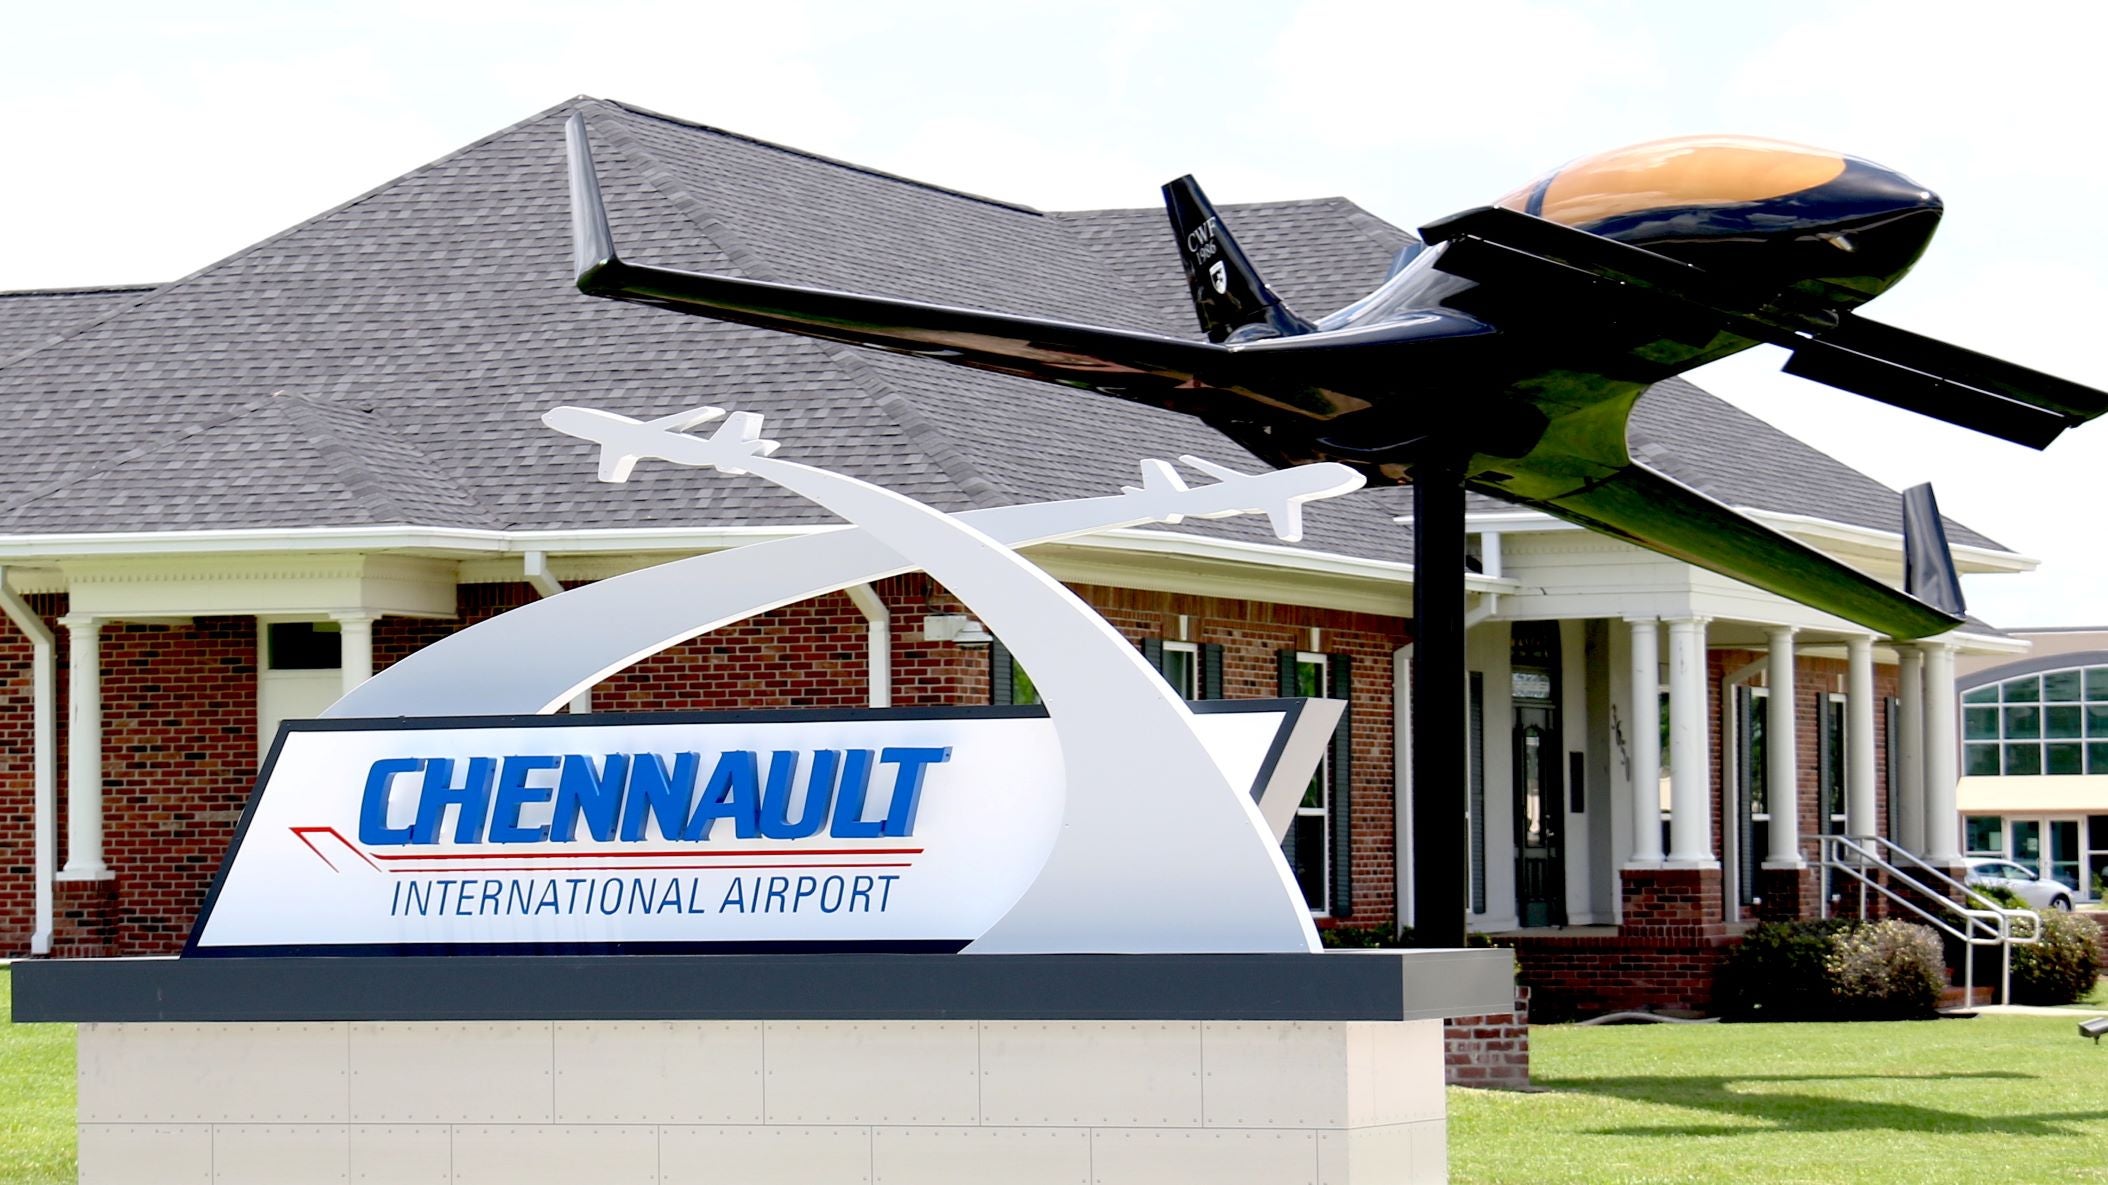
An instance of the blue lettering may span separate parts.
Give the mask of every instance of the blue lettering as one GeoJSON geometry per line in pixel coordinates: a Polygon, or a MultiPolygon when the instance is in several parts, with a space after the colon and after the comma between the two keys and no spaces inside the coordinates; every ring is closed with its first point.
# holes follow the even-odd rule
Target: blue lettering
{"type": "Polygon", "coordinates": [[[633,764],[621,821],[620,838],[625,841],[636,841],[642,838],[647,812],[655,820],[661,837],[671,840],[681,836],[687,823],[690,805],[694,798],[699,756],[691,751],[675,754],[674,767],[670,774],[657,754],[639,754],[633,764]]]}
{"type": "Polygon", "coordinates": [[[789,820],[792,792],[799,755],[796,751],[777,751],[772,754],[767,784],[760,811],[759,830],[763,837],[778,840],[802,839],[816,834],[826,821],[828,808],[833,798],[840,765],[840,754],[832,749],[814,752],[802,812],[795,822],[789,820]]]}
{"type": "Polygon", "coordinates": [[[399,912],[404,882],[397,880],[392,891],[390,915],[395,916],[399,912]]]}
{"type": "Polygon", "coordinates": [[[821,889],[819,902],[821,910],[825,913],[835,913],[842,904],[847,884],[842,876],[836,875],[828,877],[821,889]],[[833,891],[833,904],[829,903],[829,890],[833,891]]]}
{"type": "Polygon", "coordinates": [[[700,878],[692,877],[688,880],[689,889],[685,912],[692,914],[703,912],[703,908],[700,904],[698,898],[700,887],[700,878]]]}
{"type": "Polygon", "coordinates": [[[804,899],[815,894],[818,889],[818,882],[816,878],[808,875],[802,875],[797,878],[791,906],[793,912],[797,911],[804,899]]]}
{"type": "Polygon", "coordinates": [[[846,751],[830,832],[832,836],[839,838],[877,838],[882,832],[883,821],[865,821],[863,815],[870,782],[873,751],[868,749],[851,749],[846,751]]]}
{"type": "Polygon", "coordinates": [[[879,756],[882,763],[897,763],[899,767],[887,812],[880,826],[879,835],[893,837],[912,834],[924,773],[930,765],[949,761],[950,747],[903,747],[884,749],[879,756]]]}
{"type": "Polygon", "coordinates": [[[419,916],[427,916],[430,910],[432,885],[427,882],[412,881],[408,883],[405,915],[413,908],[419,916]]]}
{"type": "Polygon", "coordinates": [[[507,914],[528,914],[532,905],[532,882],[515,878],[509,882],[506,909],[507,914]]]}
{"type": "Polygon", "coordinates": [[[890,889],[893,883],[900,878],[896,875],[883,875],[878,878],[883,884],[878,911],[882,912],[886,909],[890,894],[890,889]]]}
{"type": "Polygon", "coordinates": [[[481,843],[488,811],[490,787],[497,764],[493,758],[476,757],[469,759],[463,785],[452,785],[453,760],[446,758],[431,758],[425,764],[422,793],[410,841],[414,844],[437,844],[445,810],[450,806],[458,807],[453,841],[458,844],[481,843]]]}
{"type": "Polygon", "coordinates": [[[653,912],[653,896],[657,887],[657,879],[653,878],[649,891],[642,878],[632,878],[630,884],[630,898],[633,903],[633,912],[640,912],[648,915],[653,912]]]}
{"type": "Polygon", "coordinates": [[[788,877],[777,875],[769,877],[765,903],[762,912],[788,912],[788,908],[781,908],[790,884],[788,877]]]}
{"type": "Polygon", "coordinates": [[[534,908],[534,913],[538,915],[545,911],[553,913],[562,913],[558,898],[556,881],[553,879],[545,883],[544,892],[534,908]]]}
{"type": "Polygon", "coordinates": [[[607,842],[614,838],[622,793],[629,769],[630,758],[623,754],[607,754],[603,770],[596,772],[589,756],[567,753],[562,759],[562,766],[550,831],[551,838],[558,842],[572,842],[580,813],[585,814],[589,833],[595,841],[607,842]]]}
{"type": "MultiPolygon", "coordinates": [[[[570,892],[564,912],[568,914],[574,914],[578,912],[579,886],[589,885],[589,881],[583,878],[567,878],[566,882],[570,887],[570,892]]],[[[588,892],[588,904],[590,905],[590,892],[588,892]]]]}
{"type": "Polygon", "coordinates": [[[557,769],[561,763],[554,756],[508,756],[503,759],[495,803],[492,811],[488,838],[491,843],[525,843],[541,841],[550,833],[547,825],[530,828],[519,826],[519,815],[523,806],[551,801],[555,788],[551,786],[527,786],[528,776],[535,771],[557,769]]]}
{"type": "Polygon", "coordinates": [[[737,838],[752,838],[756,835],[760,791],[757,755],[753,750],[728,750],[721,753],[711,776],[685,827],[679,831],[679,839],[690,842],[708,840],[716,819],[731,818],[737,838]]]}
{"type": "Polygon", "coordinates": [[[455,898],[455,907],[453,912],[457,916],[472,916],[469,907],[472,900],[473,886],[480,884],[478,880],[471,878],[460,880],[455,898]]]}
{"type": "Polygon", "coordinates": [[[677,913],[683,912],[679,880],[675,878],[670,878],[663,893],[657,903],[657,908],[661,913],[670,910],[677,913]]]}
{"type": "Polygon", "coordinates": [[[622,907],[624,884],[620,878],[609,878],[602,882],[599,894],[599,909],[604,914],[612,914],[619,911],[622,907]],[[612,889],[612,900],[610,893],[612,889]]]}
{"type": "Polygon", "coordinates": [[[851,903],[851,912],[868,912],[870,908],[869,900],[871,892],[875,885],[874,879],[867,875],[856,875],[853,880],[850,893],[851,903]],[[860,911],[854,903],[859,900],[863,903],[860,911]]]}
{"type": "Polygon", "coordinates": [[[476,914],[492,914],[500,912],[500,902],[504,887],[504,882],[496,879],[487,879],[482,882],[483,886],[476,914]]]}
{"type": "Polygon", "coordinates": [[[394,777],[399,774],[416,772],[424,766],[423,758],[390,758],[374,762],[368,773],[361,804],[359,827],[359,840],[366,845],[392,845],[412,842],[412,827],[389,827],[388,822],[390,789],[394,777]]]}
{"type": "Polygon", "coordinates": [[[720,904],[719,912],[724,913],[735,912],[746,913],[746,903],[743,878],[734,877],[731,881],[720,904]]]}

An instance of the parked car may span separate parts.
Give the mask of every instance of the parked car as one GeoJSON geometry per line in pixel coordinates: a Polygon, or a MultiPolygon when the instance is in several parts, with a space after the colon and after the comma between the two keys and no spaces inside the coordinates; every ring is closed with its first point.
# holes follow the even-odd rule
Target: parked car
{"type": "Polygon", "coordinates": [[[1966,882],[1973,886],[1987,886],[2009,890],[2032,908],[2069,911],[2074,903],[2070,889],[2057,881],[2041,879],[2035,871],[2010,861],[1995,859],[1969,861],[1966,882]]]}

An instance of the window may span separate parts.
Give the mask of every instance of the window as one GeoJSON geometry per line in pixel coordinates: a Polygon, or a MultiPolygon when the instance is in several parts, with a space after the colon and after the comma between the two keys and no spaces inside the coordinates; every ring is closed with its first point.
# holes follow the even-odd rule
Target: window
{"type": "Polygon", "coordinates": [[[265,638],[265,665],[267,670],[282,671],[337,670],[341,668],[342,627],[336,622],[275,622],[267,624],[265,638]]]}
{"type": "Polygon", "coordinates": [[[1970,856],[2001,856],[2005,853],[2003,816],[1972,815],[1965,818],[1965,853],[1970,856]]]}
{"type": "Polygon", "coordinates": [[[1766,737],[1768,690],[1744,686],[1735,688],[1739,832],[1738,855],[1738,893],[1741,904],[1754,905],[1758,865],[1769,853],[1770,823],[1766,737]]]}
{"type": "Polygon", "coordinates": [[[990,646],[990,702],[999,705],[1038,705],[1042,700],[1030,676],[998,638],[990,646]]]}
{"type": "Polygon", "coordinates": [[[1970,776],[2010,776],[2108,774],[2108,664],[2034,673],[1972,688],[1962,694],[1964,773],[1970,776]]]}
{"type": "Polygon", "coordinates": [[[1219,644],[1206,644],[1150,638],[1139,642],[1145,660],[1161,672],[1180,697],[1187,700],[1209,700],[1223,698],[1223,647],[1219,644]]]}
{"type": "Polygon", "coordinates": [[[1284,853],[1312,913],[1342,917],[1351,914],[1351,872],[1348,833],[1349,820],[1351,709],[1350,663],[1347,655],[1285,650],[1278,652],[1280,695],[1292,698],[1330,698],[1350,701],[1336,728],[1333,741],[1311,779],[1283,842],[1284,853]]]}

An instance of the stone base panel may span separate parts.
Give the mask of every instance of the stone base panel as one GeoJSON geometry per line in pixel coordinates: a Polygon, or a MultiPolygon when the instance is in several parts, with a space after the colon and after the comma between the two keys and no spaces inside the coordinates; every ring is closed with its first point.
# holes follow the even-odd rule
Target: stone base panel
{"type": "Polygon", "coordinates": [[[857,1022],[757,1021],[222,1024],[83,1024],[79,1031],[80,1180],[89,1185],[138,1181],[658,1182],[1098,1182],[1442,1182],[1447,1179],[1442,1024],[1426,1022],[857,1022]]]}

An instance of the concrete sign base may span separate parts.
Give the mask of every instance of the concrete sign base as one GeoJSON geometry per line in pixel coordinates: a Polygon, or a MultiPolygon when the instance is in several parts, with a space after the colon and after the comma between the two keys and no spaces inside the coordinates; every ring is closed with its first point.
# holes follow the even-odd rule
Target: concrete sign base
{"type": "Polygon", "coordinates": [[[132,1181],[741,1182],[1150,1182],[1445,1182],[1447,1175],[1441,1020],[1426,1011],[1486,1012],[1511,992],[1507,951],[1250,956],[1243,971],[1219,957],[1124,957],[1014,978],[1074,985],[1075,1008],[1004,990],[1000,972],[970,991],[944,983],[944,968],[1002,963],[935,956],[505,960],[516,972],[541,967],[576,985],[606,1019],[233,1019],[227,996],[211,1009],[180,980],[192,967],[264,977],[246,995],[252,1016],[286,1016],[268,1002],[301,999],[306,975],[384,966],[403,971],[414,990],[374,992],[374,1015],[462,1017],[482,983],[471,969],[454,990],[434,964],[470,967],[480,960],[171,960],[17,964],[31,1012],[84,1020],[79,1032],[80,1179],[90,1185],[132,1181]],[[877,991],[785,1000],[830,1014],[754,1016],[746,999],[715,1008],[707,977],[768,978],[772,961],[877,991]],[[1339,1015],[1342,1011],[1415,1019],[1196,1019],[1175,985],[1183,974],[1217,983],[1205,1011],[1223,1015],[1339,1015]],[[912,1010],[914,970],[929,970],[942,1019],[881,1019],[912,1010]],[[669,1000],[634,997],[629,1011],[613,1003],[647,980],[682,991],[687,1018],[665,1019],[669,1000]],[[167,999],[173,1015],[217,1015],[217,1020],[138,1020],[140,1000],[167,999]],[[1331,990],[1296,991],[1298,976],[1331,990]]]}

